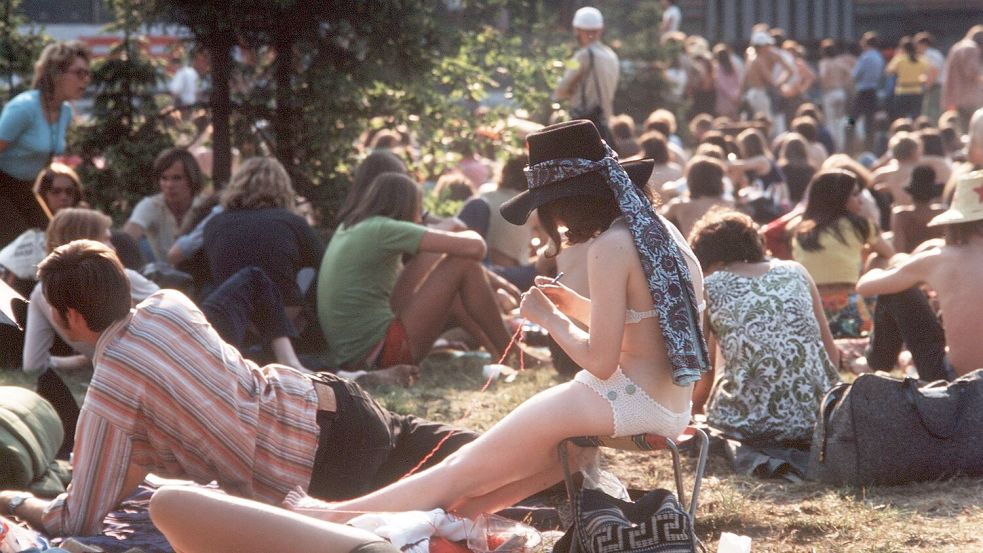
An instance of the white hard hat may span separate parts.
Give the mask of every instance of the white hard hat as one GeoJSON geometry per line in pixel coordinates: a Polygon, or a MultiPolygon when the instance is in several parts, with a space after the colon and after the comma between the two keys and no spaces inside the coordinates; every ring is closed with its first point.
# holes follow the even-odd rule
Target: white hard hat
{"type": "Polygon", "coordinates": [[[749,43],[753,46],[770,46],[775,44],[774,38],[770,36],[767,32],[761,31],[755,31],[752,35],[749,43]]]}
{"type": "Polygon", "coordinates": [[[576,11],[572,23],[574,28],[586,30],[599,30],[603,28],[603,17],[600,11],[593,7],[582,7],[576,11]]]}

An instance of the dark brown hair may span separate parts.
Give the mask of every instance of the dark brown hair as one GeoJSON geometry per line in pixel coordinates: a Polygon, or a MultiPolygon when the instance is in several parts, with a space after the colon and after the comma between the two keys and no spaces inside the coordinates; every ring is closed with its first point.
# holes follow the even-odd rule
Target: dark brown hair
{"type": "Polygon", "coordinates": [[[762,262],[765,258],[765,250],[756,225],[748,215],[726,208],[714,207],[695,223],[688,240],[704,271],[708,270],[714,265],[740,261],[750,263],[762,262]]]}
{"type": "MultiPolygon", "coordinates": [[[[623,215],[613,194],[605,196],[571,196],[557,199],[541,206],[537,210],[541,224],[554,245],[553,251],[547,257],[552,257],[558,254],[562,248],[562,242],[558,227],[561,222],[567,227],[564,237],[569,244],[583,243],[597,236],[609,228],[614,220],[623,215]]],[[[646,187],[636,185],[636,190],[655,204],[653,197],[646,187]]]]}
{"type": "Polygon", "coordinates": [[[830,233],[843,244],[847,243],[838,223],[845,218],[850,224],[853,231],[862,243],[867,240],[871,223],[864,217],[851,213],[847,208],[847,202],[854,193],[860,189],[856,176],[850,171],[838,169],[820,171],[812,180],[807,190],[806,207],[802,217],[802,221],[795,230],[795,238],[806,251],[820,251],[822,247],[819,240],[822,233],[830,233]]]}
{"type": "Polygon", "coordinates": [[[152,178],[155,183],[159,183],[164,172],[168,169],[176,162],[181,162],[187,179],[189,183],[192,195],[197,195],[201,190],[204,184],[204,178],[199,165],[193,155],[187,150],[183,148],[168,148],[161,152],[154,161],[152,172],[152,178]]]}
{"type": "Polygon", "coordinates": [[[978,220],[969,222],[949,224],[945,225],[944,231],[945,241],[946,245],[963,245],[968,243],[974,236],[983,235],[983,220],[978,220]]]}
{"type": "Polygon", "coordinates": [[[77,205],[84,200],[84,192],[80,178],[76,172],[69,166],[59,162],[53,162],[38,174],[33,187],[34,192],[46,201],[45,195],[51,190],[55,176],[63,176],[71,180],[75,190],[75,200],[73,205],[77,205]]]}
{"type": "Polygon", "coordinates": [[[702,197],[720,197],[724,191],[723,179],[726,174],[726,167],[722,161],[706,156],[694,156],[688,163],[685,169],[686,184],[692,200],[702,197]]]}
{"type": "Polygon", "coordinates": [[[73,309],[81,315],[91,331],[101,332],[117,321],[127,316],[130,308],[130,283],[116,254],[110,247],[92,240],[76,240],[57,248],[38,265],[38,275],[47,301],[63,320],[67,320],[68,309],[73,309]]]}
{"type": "Polygon", "coordinates": [[[669,152],[666,138],[660,131],[648,131],[641,136],[640,143],[645,158],[651,159],[658,165],[669,163],[669,152]]]}

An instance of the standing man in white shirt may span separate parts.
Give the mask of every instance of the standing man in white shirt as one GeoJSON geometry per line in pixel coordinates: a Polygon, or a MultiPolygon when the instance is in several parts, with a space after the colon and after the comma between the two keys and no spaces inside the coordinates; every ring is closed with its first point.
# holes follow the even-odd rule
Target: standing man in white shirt
{"type": "Polygon", "coordinates": [[[187,108],[199,102],[202,88],[202,82],[208,71],[210,64],[207,50],[199,47],[191,53],[191,63],[178,70],[168,84],[168,90],[174,99],[175,106],[181,109],[183,115],[187,115],[187,108]]]}
{"type": "Polygon", "coordinates": [[[682,18],[682,14],[680,9],[676,4],[676,0],[659,0],[663,11],[659,30],[661,35],[664,36],[668,33],[678,32],[682,18]]]}
{"type": "Polygon", "coordinates": [[[620,75],[619,59],[613,50],[600,41],[604,26],[602,13],[594,7],[582,7],[575,13],[572,24],[580,48],[568,64],[568,68],[558,84],[553,95],[555,100],[569,100],[569,109],[572,119],[591,119],[607,143],[613,143],[612,136],[608,125],[613,115],[613,101],[620,75]]]}

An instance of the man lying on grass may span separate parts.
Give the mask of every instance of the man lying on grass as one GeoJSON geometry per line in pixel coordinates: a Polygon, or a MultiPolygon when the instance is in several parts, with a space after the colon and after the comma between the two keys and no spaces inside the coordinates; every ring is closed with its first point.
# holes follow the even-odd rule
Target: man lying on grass
{"type": "Polygon", "coordinates": [[[282,365],[257,366],[220,338],[187,296],[173,290],[160,290],[131,310],[129,283],[113,250],[97,241],[78,240],[55,249],[39,266],[39,276],[54,319],[69,338],[94,345],[94,373],[79,418],[73,457],[73,481],[67,491],[50,502],[21,492],[0,491],[0,514],[18,516],[51,535],[99,534],[105,515],[131,494],[149,473],[206,483],[215,480],[225,492],[275,505],[298,486],[313,496],[329,500],[351,499],[401,478],[451,433],[427,464],[433,464],[476,437],[473,433],[386,411],[356,384],[325,372],[309,376],[282,365]]]}

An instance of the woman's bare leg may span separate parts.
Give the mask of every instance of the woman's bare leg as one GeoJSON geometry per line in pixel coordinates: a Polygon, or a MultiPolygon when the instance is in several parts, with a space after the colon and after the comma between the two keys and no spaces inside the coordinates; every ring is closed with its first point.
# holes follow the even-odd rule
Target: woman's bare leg
{"type": "Polygon", "coordinates": [[[234,551],[238,553],[264,553],[284,550],[331,553],[347,553],[360,545],[381,540],[378,536],[362,530],[318,520],[272,506],[207,490],[178,487],[163,487],[151,498],[150,513],[154,523],[163,533],[178,553],[210,553],[218,551],[234,551]]]}
{"type": "Polygon", "coordinates": [[[277,363],[292,367],[306,373],[312,372],[303,366],[296,354],[295,350],[289,337],[283,336],[272,338],[270,345],[277,363]]]}
{"type": "Polygon", "coordinates": [[[479,262],[446,255],[433,268],[422,283],[407,301],[395,301],[404,308],[395,312],[404,324],[415,360],[423,359],[430,350],[434,342],[443,330],[449,317],[454,300],[459,296],[466,313],[480,328],[495,349],[489,351],[493,357],[499,356],[508,343],[509,335],[499,311],[495,295],[479,262]]]}
{"type": "Polygon", "coordinates": [[[406,263],[398,276],[390,297],[390,306],[395,313],[400,313],[427,277],[436,264],[443,258],[445,254],[426,252],[420,252],[406,263]]]}
{"type": "MultiPolygon", "coordinates": [[[[480,514],[495,512],[508,507],[563,480],[563,468],[558,458],[555,464],[538,473],[521,480],[511,483],[483,496],[469,498],[450,506],[449,510],[468,518],[474,518],[480,514]]],[[[568,450],[571,471],[577,471],[586,463],[594,462],[597,454],[596,448],[585,448],[569,445],[568,450]]]]}
{"type": "Polygon", "coordinates": [[[524,490],[531,490],[547,480],[555,481],[555,470],[559,467],[556,447],[564,438],[581,435],[609,435],[613,433],[613,418],[609,404],[595,393],[579,383],[572,382],[559,385],[538,394],[521,405],[475,441],[463,447],[436,466],[360,498],[336,503],[331,506],[338,511],[384,511],[421,510],[467,505],[467,500],[489,496],[483,501],[488,503],[503,501],[524,490]]]}
{"type": "Polygon", "coordinates": [[[482,346],[491,351],[495,348],[495,344],[487,337],[482,329],[477,322],[473,320],[467,312],[459,296],[454,301],[451,310],[451,320],[455,322],[469,334],[482,346]]]}

